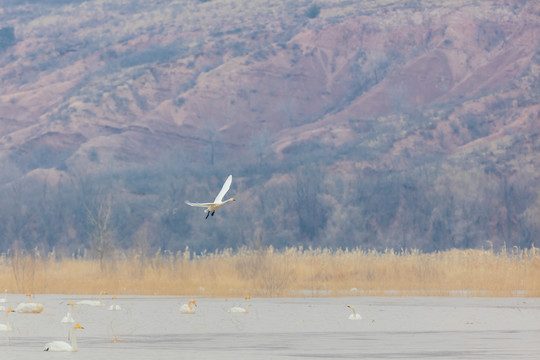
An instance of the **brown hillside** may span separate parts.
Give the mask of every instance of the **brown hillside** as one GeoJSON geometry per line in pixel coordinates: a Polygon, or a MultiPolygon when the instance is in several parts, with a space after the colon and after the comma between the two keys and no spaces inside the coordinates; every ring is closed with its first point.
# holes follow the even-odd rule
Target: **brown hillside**
{"type": "MultiPolygon", "coordinates": [[[[147,2],[48,1],[8,2],[0,12],[1,26],[15,29],[15,42],[0,42],[0,163],[5,170],[0,179],[0,189],[5,192],[6,233],[26,243],[35,242],[41,225],[57,221],[41,220],[26,229],[17,219],[32,208],[24,201],[26,195],[35,201],[56,199],[45,186],[41,197],[27,194],[15,197],[37,183],[73,187],[80,209],[88,208],[94,190],[97,202],[107,189],[115,194],[119,210],[117,227],[126,243],[144,233],[158,234],[150,243],[180,248],[199,239],[202,247],[214,241],[197,232],[194,220],[176,210],[189,194],[212,194],[226,172],[236,172],[238,198],[255,198],[235,215],[240,218],[254,217],[250,226],[231,235],[224,245],[249,243],[256,232],[260,242],[271,241],[265,231],[287,229],[277,235],[279,245],[290,245],[293,239],[328,245],[358,246],[368,244],[408,246],[419,238],[419,245],[434,250],[447,240],[453,246],[475,246],[494,236],[498,245],[506,241],[526,246],[540,229],[534,219],[540,208],[536,195],[540,114],[540,8],[535,1],[438,1],[332,0],[317,3],[321,13],[308,17],[309,2],[199,0],[147,2]],[[493,193],[479,191],[487,183],[499,199],[479,209],[463,189],[482,194],[483,199],[493,199],[493,193]],[[348,214],[361,214],[363,220],[357,224],[348,214]],[[165,241],[159,230],[166,227],[170,233],[165,241]],[[482,234],[470,241],[472,227],[482,234]],[[487,215],[472,221],[471,213],[487,215]],[[174,244],[183,235],[192,240],[174,244]],[[89,184],[82,179],[96,175],[89,184]],[[14,205],[21,213],[8,212],[14,205]],[[369,195],[386,193],[390,198],[369,195]],[[409,234],[402,227],[414,226],[409,234]]],[[[54,246],[54,231],[64,231],[63,239],[85,237],[89,226],[68,220],[68,230],[50,230],[48,244],[54,246]]]]}

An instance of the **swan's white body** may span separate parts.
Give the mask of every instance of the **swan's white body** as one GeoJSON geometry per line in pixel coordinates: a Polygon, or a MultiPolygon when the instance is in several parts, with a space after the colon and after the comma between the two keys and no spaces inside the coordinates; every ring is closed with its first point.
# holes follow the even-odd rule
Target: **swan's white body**
{"type": "Polygon", "coordinates": [[[353,313],[347,318],[350,320],[358,320],[362,319],[361,315],[357,313],[354,307],[350,305],[346,305],[352,310],[353,313]]]}
{"type": "Polygon", "coordinates": [[[228,312],[233,313],[248,313],[248,309],[246,305],[246,308],[238,307],[233,307],[228,310],[228,312]]]}
{"type": "Polygon", "coordinates": [[[36,303],[21,303],[16,307],[16,311],[22,313],[40,313],[42,312],[44,308],[42,304],[36,303]]]}
{"type": "Polygon", "coordinates": [[[232,181],[232,175],[229,175],[224,184],[221,190],[212,203],[193,203],[189,201],[185,201],[185,203],[191,206],[198,207],[203,207],[208,208],[203,211],[207,214],[206,219],[211,214],[213,217],[215,210],[221,207],[225,204],[231,201],[235,201],[235,199],[231,198],[224,201],[223,202],[223,198],[230,188],[232,181]]]}
{"type": "Polygon", "coordinates": [[[248,304],[247,300],[251,297],[247,296],[245,298],[245,308],[236,306],[229,309],[228,312],[233,313],[243,313],[247,314],[249,310],[248,309],[248,304]]]}
{"type": "Polygon", "coordinates": [[[59,352],[73,352],[79,350],[74,350],[73,345],[68,344],[67,342],[61,341],[52,341],[54,342],[46,343],[44,351],[59,352]]]}
{"type": "MultiPolygon", "coordinates": [[[[113,311],[117,311],[121,310],[121,309],[120,305],[116,304],[113,303],[113,304],[109,306],[108,310],[113,311]]],[[[113,302],[116,299],[114,295],[113,297],[113,302]]]]}
{"type": "Polygon", "coordinates": [[[105,291],[101,291],[99,295],[99,300],[82,300],[76,303],[78,304],[77,305],[99,306],[104,306],[104,304],[102,300],[102,295],[107,293],[105,291]]]}
{"type": "Polygon", "coordinates": [[[67,315],[62,318],[61,322],[64,323],[74,323],[74,320],[70,311],[69,313],[68,311],[67,315]]]}
{"type": "Polygon", "coordinates": [[[183,304],[180,309],[180,312],[183,314],[194,314],[196,313],[195,308],[197,306],[196,301],[192,300],[187,303],[189,304],[183,304]]]}
{"type": "Polygon", "coordinates": [[[32,294],[26,294],[29,298],[29,303],[21,303],[16,307],[15,311],[21,313],[41,313],[45,307],[41,304],[32,302],[31,295],[32,294]]]}
{"type": "Polygon", "coordinates": [[[12,331],[12,329],[9,324],[8,316],[10,312],[14,312],[15,311],[11,309],[7,309],[9,310],[6,310],[6,324],[0,324],[0,331],[3,332],[7,332],[12,331]]]}
{"type": "Polygon", "coordinates": [[[74,304],[71,302],[70,302],[67,304],[71,306],[71,308],[69,312],[68,312],[66,316],[65,315],[61,321],[63,323],[74,323],[74,320],[72,316],[74,308],[74,304]]]}
{"type": "Polygon", "coordinates": [[[78,351],[76,339],[76,335],[75,330],[80,328],[85,329],[79,324],[75,324],[73,327],[71,337],[71,344],[63,341],[54,341],[46,344],[44,351],[59,352],[74,352],[78,351]]]}
{"type": "Polygon", "coordinates": [[[96,306],[104,306],[104,304],[102,301],[98,300],[82,300],[78,302],[77,301],[77,305],[81,305],[96,306]]]}

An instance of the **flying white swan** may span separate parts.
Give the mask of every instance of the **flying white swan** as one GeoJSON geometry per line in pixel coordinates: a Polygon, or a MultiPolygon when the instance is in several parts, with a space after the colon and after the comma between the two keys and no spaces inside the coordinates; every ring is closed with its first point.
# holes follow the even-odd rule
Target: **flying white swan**
{"type": "Polygon", "coordinates": [[[62,318],[61,322],[64,323],[74,323],[74,320],[72,316],[73,314],[74,307],[74,303],[70,302],[66,305],[70,305],[71,307],[72,308],[68,311],[67,315],[62,318]]]}
{"type": "Polygon", "coordinates": [[[108,310],[112,311],[116,311],[121,310],[121,309],[120,305],[114,303],[114,302],[116,298],[115,296],[112,297],[113,303],[113,304],[109,306],[108,310]]]}
{"type": "Polygon", "coordinates": [[[361,315],[357,313],[354,307],[350,305],[346,305],[352,310],[353,313],[347,318],[350,320],[358,320],[362,319],[361,315]]]}
{"type": "Polygon", "coordinates": [[[245,308],[236,306],[229,309],[228,312],[233,313],[243,313],[247,314],[248,312],[248,304],[247,300],[251,298],[250,297],[249,295],[245,297],[245,308]]]}
{"type": "Polygon", "coordinates": [[[14,312],[14,310],[12,309],[7,309],[6,312],[6,324],[0,324],[0,331],[4,332],[8,332],[13,330],[12,329],[9,324],[8,316],[10,312],[14,312]]]}
{"type": "Polygon", "coordinates": [[[195,307],[197,307],[197,304],[195,300],[191,300],[187,303],[189,304],[183,304],[180,309],[180,312],[183,314],[196,314],[195,307]]]}
{"type": "Polygon", "coordinates": [[[212,203],[194,203],[187,201],[184,202],[191,206],[200,207],[204,207],[208,208],[203,211],[207,213],[206,219],[210,214],[214,217],[215,210],[216,210],[228,202],[236,200],[232,198],[223,201],[223,198],[230,188],[232,181],[232,175],[229,175],[224,184],[221,190],[212,203]]]}
{"type": "Polygon", "coordinates": [[[78,350],[75,331],[78,329],[85,329],[79,324],[75,324],[72,329],[71,338],[71,345],[63,341],[54,341],[46,344],[44,351],[59,352],[77,352],[78,350]]]}
{"type": "Polygon", "coordinates": [[[28,303],[21,303],[16,307],[15,311],[21,313],[41,313],[45,307],[41,304],[32,302],[31,294],[29,293],[26,295],[30,298],[28,303]]]}
{"type": "Polygon", "coordinates": [[[77,302],[76,304],[79,305],[98,306],[104,306],[104,304],[102,300],[102,295],[108,293],[105,291],[101,291],[99,295],[99,300],[82,300],[77,302]]]}

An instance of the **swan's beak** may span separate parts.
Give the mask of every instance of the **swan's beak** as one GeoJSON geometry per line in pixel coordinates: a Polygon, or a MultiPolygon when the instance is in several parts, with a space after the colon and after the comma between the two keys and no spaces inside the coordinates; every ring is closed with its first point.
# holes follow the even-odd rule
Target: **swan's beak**
{"type": "Polygon", "coordinates": [[[232,198],[232,201],[235,201],[235,198],[232,198]]]}

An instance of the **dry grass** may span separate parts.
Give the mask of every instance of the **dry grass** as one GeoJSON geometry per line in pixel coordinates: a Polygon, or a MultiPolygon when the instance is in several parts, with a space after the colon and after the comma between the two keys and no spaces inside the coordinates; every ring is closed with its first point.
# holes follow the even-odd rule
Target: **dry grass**
{"type": "Polygon", "coordinates": [[[59,258],[54,254],[43,257],[37,254],[18,253],[0,256],[0,286],[8,288],[12,292],[96,294],[103,290],[116,294],[164,295],[190,295],[223,297],[249,294],[253,296],[292,296],[397,295],[478,296],[540,296],[540,255],[537,249],[523,249],[503,250],[497,253],[487,250],[456,250],[427,254],[414,250],[397,252],[392,250],[382,252],[358,250],[340,250],[291,248],[280,252],[269,248],[264,250],[241,250],[235,253],[230,250],[196,256],[188,251],[176,253],[157,253],[152,256],[125,254],[119,256],[102,271],[98,260],[86,258],[59,258]]]}

